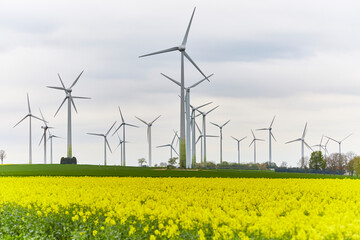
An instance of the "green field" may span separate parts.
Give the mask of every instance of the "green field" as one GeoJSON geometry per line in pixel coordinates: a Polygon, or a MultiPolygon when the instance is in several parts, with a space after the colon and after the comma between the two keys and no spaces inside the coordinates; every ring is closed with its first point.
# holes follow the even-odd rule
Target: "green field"
{"type": "Polygon", "coordinates": [[[170,170],[162,168],[132,167],[108,166],[84,165],[66,165],[54,164],[50,165],[38,164],[33,164],[31,165],[26,164],[22,165],[0,165],[0,175],[3,176],[107,176],[130,177],[210,177],[227,178],[225,177],[234,178],[354,178],[347,176],[315,174],[291,173],[278,173],[271,171],[236,170],[225,170],[221,169],[205,170],[200,170],[194,169],[186,170],[176,169],[170,170]]]}

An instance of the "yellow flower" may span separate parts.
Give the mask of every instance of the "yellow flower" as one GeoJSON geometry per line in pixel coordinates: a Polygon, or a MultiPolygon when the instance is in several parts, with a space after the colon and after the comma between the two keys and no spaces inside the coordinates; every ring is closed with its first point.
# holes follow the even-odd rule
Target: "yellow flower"
{"type": "Polygon", "coordinates": [[[97,230],[93,230],[92,235],[95,237],[97,235],[98,231],[97,230]]]}

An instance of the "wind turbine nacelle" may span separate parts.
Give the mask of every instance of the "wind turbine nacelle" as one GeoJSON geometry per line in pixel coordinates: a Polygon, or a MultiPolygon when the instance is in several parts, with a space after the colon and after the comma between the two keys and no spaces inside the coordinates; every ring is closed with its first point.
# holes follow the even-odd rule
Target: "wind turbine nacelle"
{"type": "Polygon", "coordinates": [[[182,51],[186,51],[184,50],[186,49],[184,45],[182,45],[178,47],[178,50],[182,52],[182,51]]]}

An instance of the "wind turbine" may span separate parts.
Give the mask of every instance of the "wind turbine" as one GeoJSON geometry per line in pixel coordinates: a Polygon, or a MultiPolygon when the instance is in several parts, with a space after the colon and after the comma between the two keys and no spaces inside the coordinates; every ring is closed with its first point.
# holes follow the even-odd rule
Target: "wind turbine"
{"type": "Polygon", "coordinates": [[[237,141],[238,156],[238,164],[240,164],[240,142],[246,138],[248,137],[244,137],[240,139],[234,138],[236,137],[230,136],[236,141],[237,141]]]}
{"type": "Polygon", "coordinates": [[[168,144],[157,146],[157,148],[168,147],[170,148],[170,160],[172,157],[172,152],[173,150],[176,154],[176,155],[180,156],[179,155],[176,151],[172,144],[173,143],[169,144],[168,144]]]}
{"type": "Polygon", "coordinates": [[[53,147],[52,149],[53,143],[52,145],[53,138],[61,138],[55,135],[52,135],[49,130],[49,135],[48,139],[50,139],[50,163],[53,164],[53,149],[52,151],[53,147]]]}
{"type": "Polygon", "coordinates": [[[47,138],[46,137],[46,133],[48,130],[49,129],[53,127],[49,127],[47,124],[41,111],[41,109],[39,109],[39,110],[41,114],[41,116],[45,126],[41,126],[42,129],[44,129],[44,134],[43,134],[41,139],[39,143],[39,146],[44,138],[44,164],[48,163],[47,162],[46,147],[46,142],[47,138]]]}
{"type": "Polygon", "coordinates": [[[105,167],[107,165],[106,156],[106,147],[108,147],[110,151],[111,152],[112,152],[111,148],[107,139],[107,136],[110,132],[116,123],[116,121],[115,121],[108,131],[104,134],[92,133],[87,133],[87,134],[96,136],[100,136],[104,138],[104,163],[105,167]]]}
{"type": "Polygon", "coordinates": [[[126,166],[125,143],[126,143],[125,136],[125,126],[137,127],[139,127],[131,124],[126,123],[123,117],[120,107],[118,107],[122,122],[119,126],[114,132],[113,135],[123,126],[123,141],[124,141],[122,145],[122,161],[121,165],[124,166],[126,166]]]}
{"type": "MultiPolygon", "coordinates": [[[[186,108],[185,106],[186,112],[186,147],[186,166],[187,168],[191,168],[191,153],[190,144],[191,146],[190,137],[190,124],[191,120],[190,111],[190,90],[198,85],[204,81],[207,80],[209,81],[209,78],[214,74],[212,74],[207,77],[201,80],[190,86],[185,88],[186,92],[185,98],[185,102],[186,108]]],[[[166,75],[162,73],[160,74],[162,75],[174,83],[181,87],[181,83],[166,75]]]]}
{"type": "Polygon", "coordinates": [[[75,80],[72,85],[68,88],[66,88],[59,74],[58,75],[59,79],[61,83],[62,87],[54,87],[48,86],[48,88],[54,88],[52,89],[62,90],[65,92],[66,96],[60,106],[56,112],[54,116],[56,116],[60,109],[62,107],[66,100],[68,101],[68,110],[67,131],[67,158],[72,158],[72,134],[71,113],[71,106],[72,104],[77,114],[77,110],[73,99],[91,99],[87,97],[84,97],[72,96],[72,89],[79,79],[84,71],[84,69],[75,80]]]}
{"type": "Polygon", "coordinates": [[[197,110],[202,116],[202,125],[203,131],[202,129],[203,141],[203,150],[204,154],[202,159],[202,163],[203,161],[205,168],[206,166],[206,135],[206,116],[211,112],[220,106],[218,105],[207,112],[203,112],[198,109],[197,110]]]}
{"type": "MultiPolygon", "coordinates": [[[[196,130],[195,128],[196,122],[195,117],[196,119],[195,112],[196,110],[208,105],[212,103],[213,102],[209,102],[209,103],[204,104],[197,107],[193,107],[191,104],[190,106],[192,110],[191,115],[191,120],[192,138],[192,167],[195,167],[196,161],[196,130]]],[[[199,131],[201,135],[201,131],[199,129],[199,131]]],[[[201,153],[202,155],[202,152],[201,153]]],[[[201,158],[202,160],[202,157],[201,158]]]]}
{"type": "Polygon", "coordinates": [[[175,51],[179,51],[181,54],[181,85],[180,98],[181,96],[180,105],[180,166],[182,167],[186,167],[186,147],[190,147],[191,146],[186,146],[185,139],[185,123],[184,94],[185,87],[184,86],[184,57],[186,57],[192,64],[203,76],[203,77],[207,78],[203,72],[201,70],[195,63],[191,58],[186,51],[186,45],[188,36],[193,18],[196,8],[194,8],[192,15],[182,42],[180,46],[178,46],[163,50],[144,55],[143,55],[139,57],[144,57],[154,55],[170,52],[175,51]]]}
{"type": "Polygon", "coordinates": [[[210,123],[219,128],[220,132],[220,164],[222,164],[222,128],[230,122],[230,120],[228,120],[228,121],[223,124],[224,125],[219,125],[212,122],[210,122],[210,123]]]}
{"type": "Polygon", "coordinates": [[[13,128],[14,128],[24,120],[28,117],[29,117],[29,164],[32,164],[32,136],[31,119],[33,118],[37,119],[41,121],[44,121],[38,117],[34,116],[31,112],[30,104],[29,99],[28,93],[27,95],[28,110],[28,114],[16,124],[13,128]]]}
{"type": "Polygon", "coordinates": [[[313,150],[305,141],[305,136],[307,132],[307,124],[306,122],[303,133],[301,138],[296,139],[285,143],[286,144],[298,141],[301,141],[302,142],[301,149],[301,163],[303,167],[304,164],[304,145],[306,145],[309,149],[313,151],[313,150]]]}
{"type": "Polygon", "coordinates": [[[256,163],[256,141],[265,141],[262,139],[257,139],[255,136],[253,131],[251,130],[253,137],[253,139],[249,146],[250,147],[253,143],[254,145],[254,163],[256,163]]]}
{"type": "Polygon", "coordinates": [[[319,150],[320,152],[322,147],[324,150],[324,145],[322,145],[322,143],[324,135],[322,135],[321,139],[320,144],[314,145],[311,147],[319,147],[319,150]]]}
{"type": "Polygon", "coordinates": [[[121,159],[123,159],[122,152],[122,145],[125,141],[122,140],[119,135],[117,131],[118,140],[119,138],[119,143],[115,149],[114,151],[116,151],[117,148],[120,147],[120,160],[122,161],[120,161],[122,165],[123,160],[121,159]]]}
{"type": "Polygon", "coordinates": [[[147,138],[148,144],[149,150],[148,148],[149,162],[149,167],[152,167],[152,163],[151,146],[151,128],[153,123],[159,118],[160,118],[161,115],[158,116],[158,117],[153,120],[153,121],[148,123],[138,117],[135,117],[142,122],[146,125],[147,125],[147,138]]]}
{"type": "Polygon", "coordinates": [[[331,140],[338,143],[339,145],[339,153],[341,156],[341,143],[346,139],[352,135],[354,134],[352,133],[350,134],[346,137],[340,141],[334,139],[327,136],[326,137],[331,140]]]}
{"type": "Polygon", "coordinates": [[[272,133],[272,127],[275,117],[276,116],[274,116],[270,125],[268,128],[264,128],[258,129],[256,130],[268,130],[269,132],[269,162],[271,165],[272,159],[272,155],[271,142],[271,138],[273,138],[276,142],[276,140],[273,134],[272,133]]]}
{"type": "MultiPolygon", "coordinates": [[[[203,138],[204,140],[205,136],[208,137],[217,137],[219,136],[209,135],[204,135],[200,129],[197,123],[195,123],[196,126],[200,134],[198,138],[195,143],[196,145],[200,139],[201,141],[201,163],[203,163],[203,158],[205,150],[204,152],[203,150],[203,138]]],[[[195,161],[194,165],[194,167],[196,163],[195,161]]],[[[206,165],[206,162],[205,163],[206,165]]]]}

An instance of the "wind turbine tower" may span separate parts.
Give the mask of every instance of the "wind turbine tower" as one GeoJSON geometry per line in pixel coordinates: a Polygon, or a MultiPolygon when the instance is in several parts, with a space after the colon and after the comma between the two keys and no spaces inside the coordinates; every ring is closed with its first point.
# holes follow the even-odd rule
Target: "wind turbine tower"
{"type": "Polygon", "coordinates": [[[253,139],[249,146],[250,147],[253,143],[254,147],[254,163],[256,163],[256,141],[265,141],[262,139],[257,139],[255,136],[253,131],[251,130],[253,137],[253,139]]]}
{"type": "Polygon", "coordinates": [[[191,25],[196,8],[194,8],[192,15],[182,42],[180,46],[178,46],[163,50],[144,55],[143,55],[139,57],[144,57],[154,55],[170,52],[175,51],[179,51],[181,55],[181,84],[180,99],[181,97],[180,104],[180,166],[182,167],[186,167],[186,147],[190,147],[191,146],[186,146],[185,137],[185,111],[184,107],[185,103],[184,94],[185,89],[184,85],[185,81],[184,76],[184,57],[186,57],[192,64],[203,76],[203,77],[207,78],[205,75],[201,70],[195,63],[191,58],[186,51],[186,48],[187,40],[191,25]]]}
{"type": "Polygon", "coordinates": [[[51,127],[48,126],[40,109],[39,110],[44,123],[44,126],[41,126],[42,129],[44,129],[44,132],[40,141],[39,144],[39,146],[44,138],[44,164],[48,163],[47,162],[46,146],[46,142],[47,138],[46,137],[46,133],[51,127]]]}
{"type": "Polygon", "coordinates": [[[146,125],[147,125],[147,135],[148,147],[149,167],[152,167],[152,162],[151,145],[151,128],[154,122],[159,118],[160,118],[161,115],[160,115],[151,122],[147,123],[147,122],[143,120],[138,117],[136,117],[138,120],[142,122],[146,125]]]}
{"type": "Polygon", "coordinates": [[[240,164],[240,142],[246,138],[247,137],[244,137],[240,139],[234,138],[236,137],[230,136],[236,141],[237,141],[238,156],[238,164],[240,164]]]}

